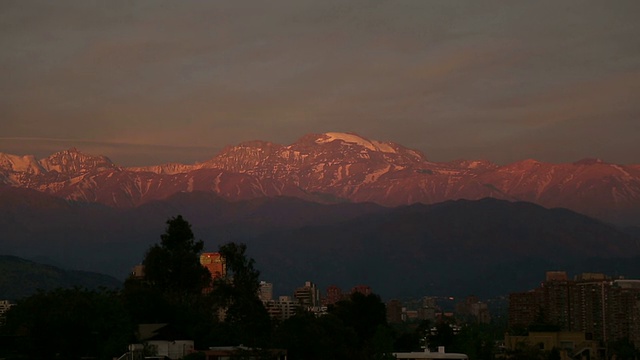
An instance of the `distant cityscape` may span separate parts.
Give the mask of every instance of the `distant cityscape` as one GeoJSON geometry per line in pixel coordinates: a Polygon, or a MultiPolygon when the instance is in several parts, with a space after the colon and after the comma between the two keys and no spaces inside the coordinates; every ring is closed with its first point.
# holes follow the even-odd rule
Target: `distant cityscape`
{"type": "MultiPolygon", "coordinates": [[[[504,358],[514,358],[509,355],[525,346],[534,346],[544,351],[559,350],[563,358],[608,359],[607,346],[610,342],[625,340],[638,347],[640,343],[640,280],[611,277],[601,273],[583,273],[572,278],[564,271],[548,271],[539,286],[526,292],[515,292],[508,295],[506,330],[503,342],[497,347],[504,358]]],[[[389,324],[429,324],[448,323],[454,333],[458,333],[463,325],[471,324],[490,324],[493,320],[489,304],[472,295],[462,299],[458,299],[429,296],[409,300],[391,299],[386,302],[386,319],[389,324]],[[439,304],[444,300],[454,307],[444,310],[439,304]]],[[[291,295],[274,297],[274,286],[271,282],[261,281],[258,296],[271,318],[280,321],[284,321],[303,311],[319,317],[326,314],[329,307],[357,293],[367,296],[376,292],[369,285],[361,284],[346,290],[334,285],[328,286],[324,292],[311,280],[292,290],[291,295]]],[[[225,261],[219,253],[202,253],[199,262],[210,271],[213,279],[224,277],[226,273],[225,261]]],[[[0,325],[4,320],[4,314],[14,304],[3,299],[0,303],[0,325]]],[[[131,276],[135,278],[144,278],[144,265],[134,266],[131,276]]]]}

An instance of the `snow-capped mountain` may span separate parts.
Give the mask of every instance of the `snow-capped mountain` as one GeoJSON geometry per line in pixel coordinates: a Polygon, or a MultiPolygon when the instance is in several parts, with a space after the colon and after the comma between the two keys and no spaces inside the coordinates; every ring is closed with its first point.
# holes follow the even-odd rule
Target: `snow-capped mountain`
{"type": "Polygon", "coordinates": [[[86,174],[117,169],[118,168],[111,160],[104,156],[95,156],[84,154],[74,148],[58,152],[44,159],[38,160],[33,155],[20,156],[0,153],[0,182],[6,184],[17,186],[33,188],[41,190],[45,190],[57,183],[63,183],[72,179],[80,177],[86,174]]]}
{"type": "Polygon", "coordinates": [[[392,206],[415,203],[434,203],[452,199],[478,199],[486,197],[534,202],[547,207],[564,207],[603,219],[625,223],[637,223],[640,213],[640,166],[609,164],[600,160],[588,159],[568,164],[553,164],[526,160],[503,166],[483,160],[462,160],[445,163],[430,162],[422,153],[391,142],[381,142],[350,133],[307,134],[294,143],[286,146],[263,141],[254,141],[228,147],[209,160],[198,164],[169,164],[147,167],[127,168],[119,167],[103,156],[90,156],[73,149],[57,153],[39,161],[32,156],[0,155],[0,182],[8,185],[35,189],[68,199],[102,203],[118,207],[131,207],[153,200],[163,199],[175,193],[199,191],[213,192],[231,200],[280,195],[301,197],[307,200],[369,202],[392,206]]]}

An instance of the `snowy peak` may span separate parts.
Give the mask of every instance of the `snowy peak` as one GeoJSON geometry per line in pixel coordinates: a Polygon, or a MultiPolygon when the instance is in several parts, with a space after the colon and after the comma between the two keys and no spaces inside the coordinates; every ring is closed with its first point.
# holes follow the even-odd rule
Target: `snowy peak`
{"type": "Polygon", "coordinates": [[[38,176],[47,171],[41,167],[41,166],[33,155],[26,155],[24,156],[0,153],[0,184],[18,185],[22,183],[23,179],[38,176]]]}
{"type": "Polygon", "coordinates": [[[487,160],[468,160],[460,159],[456,160],[450,162],[451,166],[462,169],[471,169],[475,170],[490,169],[495,169],[499,166],[487,160]]]}
{"type": "Polygon", "coordinates": [[[25,155],[23,156],[0,153],[0,171],[9,172],[23,172],[33,174],[41,174],[44,170],[33,155],[25,155]]]}
{"type": "Polygon", "coordinates": [[[104,156],[94,156],[85,154],[79,151],[75,148],[71,148],[54,154],[44,159],[40,160],[40,165],[49,172],[53,171],[71,176],[78,175],[92,171],[101,171],[109,169],[116,169],[117,167],[112,163],[110,159],[104,156]]]}
{"type": "Polygon", "coordinates": [[[591,159],[562,164],[547,163],[529,159],[502,166],[483,160],[458,160],[445,163],[430,162],[419,152],[395,143],[372,140],[354,133],[328,132],[320,134],[308,134],[287,146],[264,141],[250,141],[227,147],[208,161],[191,165],[173,164],[133,168],[118,168],[107,157],[84,154],[74,148],[59,152],[39,161],[35,157],[0,154],[0,184],[31,188],[73,200],[98,201],[115,206],[136,206],[148,201],[163,199],[177,192],[208,191],[230,200],[264,196],[293,196],[320,201],[336,201],[371,202],[391,206],[419,203],[434,203],[454,199],[480,199],[486,197],[533,202],[548,207],[564,207],[593,216],[629,223],[640,216],[640,166],[611,164],[591,159]]]}
{"type": "Polygon", "coordinates": [[[323,134],[315,140],[315,143],[320,144],[324,144],[338,141],[347,144],[353,144],[361,146],[369,150],[388,153],[397,153],[396,149],[388,143],[371,140],[362,137],[356,134],[352,133],[330,132],[323,134]]]}
{"type": "Polygon", "coordinates": [[[263,141],[252,141],[245,142],[235,146],[226,146],[220,153],[210,160],[200,165],[203,168],[215,168],[240,173],[252,172],[251,170],[265,163],[273,155],[278,153],[284,146],[281,145],[263,141]]]}
{"type": "Polygon", "coordinates": [[[157,174],[165,174],[170,175],[184,173],[198,169],[198,165],[189,165],[178,163],[166,163],[164,164],[151,166],[135,167],[129,167],[125,169],[133,172],[149,172],[157,174]]]}

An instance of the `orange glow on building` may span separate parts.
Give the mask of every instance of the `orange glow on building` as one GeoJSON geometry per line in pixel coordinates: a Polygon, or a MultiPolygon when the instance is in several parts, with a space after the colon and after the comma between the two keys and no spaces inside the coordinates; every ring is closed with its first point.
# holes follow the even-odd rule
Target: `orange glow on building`
{"type": "Polygon", "coordinates": [[[226,276],[226,265],[224,260],[220,253],[214,252],[216,253],[203,253],[200,257],[200,262],[204,267],[208,269],[211,274],[212,280],[226,276]]]}

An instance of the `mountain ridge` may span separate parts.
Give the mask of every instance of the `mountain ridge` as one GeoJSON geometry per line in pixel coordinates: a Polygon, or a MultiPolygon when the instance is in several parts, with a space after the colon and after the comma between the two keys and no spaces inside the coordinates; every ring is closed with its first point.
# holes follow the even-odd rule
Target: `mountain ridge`
{"type": "Polygon", "coordinates": [[[395,143],[368,139],[354,133],[307,134],[288,146],[257,140],[226,147],[208,160],[193,164],[170,163],[145,167],[119,167],[106,157],[83,154],[76,149],[64,150],[39,161],[32,156],[0,154],[0,184],[33,189],[71,200],[97,202],[116,207],[136,207],[150,201],[160,200],[178,192],[209,191],[232,201],[261,197],[290,196],[318,202],[336,201],[371,202],[390,207],[418,203],[429,204],[458,199],[478,199],[489,197],[514,201],[528,201],[547,207],[564,207],[608,221],[626,225],[640,225],[640,165],[609,164],[599,159],[584,159],[571,163],[554,164],[528,159],[505,165],[498,165],[486,160],[457,160],[449,162],[432,162],[422,153],[395,143]]]}
{"type": "Polygon", "coordinates": [[[83,287],[90,289],[96,289],[101,287],[113,289],[121,288],[122,282],[110,276],[93,272],[74,270],[66,270],[59,267],[40,263],[14,256],[0,255],[0,299],[16,300],[33,294],[40,290],[45,291],[52,290],[58,288],[83,287]]]}
{"type": "Polygon", "coordinates": [[[287,294],[305,281],[313,281],[323,288],[333,284],[347,289],[358,284],[367,284],[384,296],[465,295],[496,296],[534,286],[545,271],[558,268],[572,273],[605,271],[611,275],[640,276],[638,235],[566,209],[548,209],[532,203],[507,201],[489,198],[477,200],[452,200],[435,204],[414,204],[391,208],[371,203],[349,203],[321,204],[292,197],[266,197],[236,201],[230,201],[210,192],[178,192],[163,200],[154,200],[137,207],[117,208],[95,203],[74,202],[34,190],[6,187],[0,194],[0,253],[32,259],[46,258],[48,262],[71,268],[98,272],[124,279],[135,265],[140,263],[149,247],[159,241],[167,219],[179,214],[189,221],[196,237],[204,241],[206,251],[216,251],[219,246],[230,241],[247,243],[248,255],[255,259],[262,280],[273,282],[277,293],[287,294]]]}

